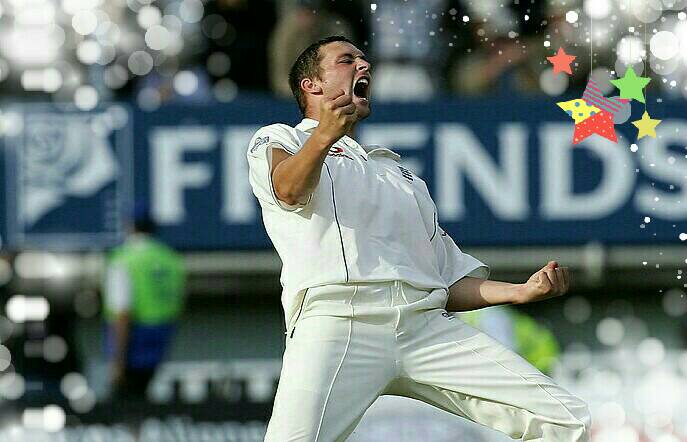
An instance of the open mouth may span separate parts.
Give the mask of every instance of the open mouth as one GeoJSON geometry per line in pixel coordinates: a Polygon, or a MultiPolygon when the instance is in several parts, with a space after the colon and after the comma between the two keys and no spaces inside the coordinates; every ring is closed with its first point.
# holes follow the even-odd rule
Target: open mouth
{"type": "Polygon", "coordinates": [[[369,93],[370,79],[367,77],[359,77],[354,84],[353,90],[353,94],[357,97],[365,100],[369,100],[369,93]]]}

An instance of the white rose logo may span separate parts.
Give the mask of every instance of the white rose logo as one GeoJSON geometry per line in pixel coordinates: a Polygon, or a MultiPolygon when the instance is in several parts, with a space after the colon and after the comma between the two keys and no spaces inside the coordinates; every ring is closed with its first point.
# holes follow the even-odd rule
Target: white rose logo
{"type": "Polygon", "coordinates": [[[40,119],[34,120],[29,116],[24,127],[24,140],[21,158],[22,176],[22,199],[21,222],[26,227],[30,227],[49,212],[63,203],[67,197],[89,197],[117,178],[118,166],[108,139],[109,131],[94,130],[93,115],[54,115],[42,115],[40,119]]]}

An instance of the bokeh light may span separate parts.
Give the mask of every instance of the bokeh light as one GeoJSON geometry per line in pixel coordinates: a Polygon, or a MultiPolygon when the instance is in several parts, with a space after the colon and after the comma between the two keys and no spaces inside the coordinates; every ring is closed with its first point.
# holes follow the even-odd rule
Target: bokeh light
{"type": "Polygon", "coordinates": [[[24,395],[25,389],[25,382],[24,377],[20,374],[11,372],[11,373],[0,374],[0,398],[4,398],[10,400],[15,400],[24,395]]]}
{"type": "Polygon", "coordinates": [[[136,51],[132,53],[128,60],[128,66],[130,71],[135,75],[142,76],[148,74],[152,70],[153,66],[153,60],[152,56],[148,53],[144,51],[136,51]]]}
{"type": "Polygon", "coordinates": [[[596,330],[597,339],[603,344],[609,346],[617,345],[622,341],[625,332],[624,327],[621,321],[615,318],[603,318],[598,324],[596,330]]]}
{"type": "Polygon", "coordinates": [[[589,319],[592,311],[591,305],[586,298],[579,296],[570,296],[565,302],[563,308],[563,312],[567,320],[575,324],[583,323],[589,319]]]}
{"type": "Polygon", "coordinates": [[[613,8],[612,0],[584,0],[584,12],[590,17],[594,19],[603,19],[607,17],[611,12],[613,8]]]}
{"type": "Polygon", "coordinates": [[[163,26],[157,25],[153,25],[146,30],[145,39],[146,44],[150,49],[157,50],[163,50],[169,46],[170,42],[170,34],[168,30],[163,26]]]}
{"type": "Polygon", "coordinates": [[[617,45],[616,49],[619,61],[620,61],[626,65],[630,64],[641,63],[644,52],[644,43],[640,38],[632,36],[626,36],[621,38],[617,45]]]}
{"type": "Polygon", "coordinates": [[[11,353],[10,352],[8,348],[3,345],[0,345],[0,372],[1,372],[7,369],[10,365],[12,361],[11,353]]]}
{"type": "Polygon", "coordinates": [[[84,85],[77,88],[74,94],[74,102],[77,107],[82,110],[86,111],[94,109],[98,104],[99,98],[97,90],[93,87],[88,85],[84,85]]]}
{"type": "Polygon", "coordinates": [[[658,338],[646,338],[640,342],[637,348],[637,355],[639,361],[648,366],[656,366],[663,362],[665,355],[665,346],[658,338]]]}
{"type": "Polygon", "coordinates": [[[660,31],[652,36],[650,40],[650,52],[656,57],[661,60],[668,60],[674,57],[679,52],[680,42],[678,38],[673,32],[667,31],[660,31]]]}
{"type": "Polygon", "coordinates": [[[665,313],[673,317],[679,317],[687,313],[687,298],[683,290],[674,287],[673,289],[667,290],[663,297],[662,303],[665,313]]]}
{"type": "Polygon", "coordinates": [[[567,88],[569,84],[569,79],[566,75],[558,74],[554,74],[552,68],[547,68],[540,74],[539,81],[540,87],[542,91],[551,96],[557,96],[562,94],[567,88]]]}

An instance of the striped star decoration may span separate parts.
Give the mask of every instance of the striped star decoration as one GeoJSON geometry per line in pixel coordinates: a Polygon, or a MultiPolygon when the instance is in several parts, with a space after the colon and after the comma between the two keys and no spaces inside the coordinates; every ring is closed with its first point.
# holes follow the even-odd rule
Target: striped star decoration
{"type": "Polygon", "coordinates": [[[594,80],[590,79],[581,99],[576,99],[557,103],[575,122],[575,129],[573,137],[573,144],[577,144],[593,134],[597,134],[609,140],[617,143],[617,137],[614,127],[614,114],[618,113],[622,107],[622,103],[617,99],[611,99],[604,97],[594,80]]]}

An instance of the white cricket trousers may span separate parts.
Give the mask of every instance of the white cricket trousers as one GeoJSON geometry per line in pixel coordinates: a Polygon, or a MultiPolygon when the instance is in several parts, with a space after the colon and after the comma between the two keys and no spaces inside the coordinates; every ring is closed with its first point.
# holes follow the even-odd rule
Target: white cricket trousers
{"type": "Polygon", "coordinates": [[[376,283],[355,283],[320,286],[306,290],[301,311],[292,329],[287,331],[285,353],[273,411],[266,434],[265,442],[327,442],[344,441],[353,431],[367,409],[380,395],[387,394],[414,398],[524,441],[565,442],[590,441],[590,417],[586,404],[560,387],[522,358],[485,334],[467,325],[444,310],[447,295],[445,290],[424,291],[399,281],[376,283]]]}

